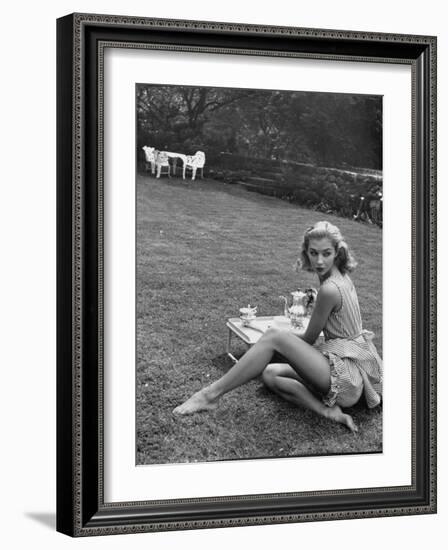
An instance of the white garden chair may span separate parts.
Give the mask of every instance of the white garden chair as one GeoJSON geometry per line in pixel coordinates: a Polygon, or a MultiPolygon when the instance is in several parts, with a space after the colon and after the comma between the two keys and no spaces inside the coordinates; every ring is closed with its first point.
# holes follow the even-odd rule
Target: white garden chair
{"type": "Polygon", "coordinates": [[[155,174],[156,162],[157,151],[154,147],[144,146],[141,148],[143,149],[145,154],[146,168],[148,167],[148,163],[151,167],[151,172],[153,175],[155,174]]]}
{"type": "Polygon", "coordinates": [[[172,177],[170,175],[170,170],[169,157],[167,153],[168,152],[162,151],[158,153],[156,159],[156,165],[157,173],[156,178],[160,178],[161,173],[166,172],[168,175],[168,177],[172,177]]]}
{"type": "Polygon", "coordinates": [[[201,178],[203,178],[203,168],[205,164],[205,153],[201,151],[197,151],[195,155],[191,156],[187,156],[186,165],[185,164],[186,171],[191,169],[192,175],[192,180],[195,180],[197,170],[200,169],[201,173],[201,178]]]}

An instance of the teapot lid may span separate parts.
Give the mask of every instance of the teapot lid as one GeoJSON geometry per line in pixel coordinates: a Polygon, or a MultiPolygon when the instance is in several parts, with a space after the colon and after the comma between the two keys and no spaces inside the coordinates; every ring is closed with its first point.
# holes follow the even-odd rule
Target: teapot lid
{"type": "Polygon", "coordinates": [[[293,291],[290,293],[293,297],[297,297],[301,296],[305,294],[301,289],[296,289],[298,290],[293,291]]]}

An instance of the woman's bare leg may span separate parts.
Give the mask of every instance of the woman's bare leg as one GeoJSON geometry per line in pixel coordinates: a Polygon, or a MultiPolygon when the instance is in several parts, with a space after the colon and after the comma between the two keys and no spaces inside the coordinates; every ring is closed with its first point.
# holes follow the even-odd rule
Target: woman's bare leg
{"type": "Polygon", "coordinates": [[[347,426],[351,431],[356,432],[357,428],[351,416],[342,412],[339,406],[328,407],[323,404],[303,382],[292,367],[287,364],[269,364],[263,372],[263,381],[267,387],[287,401],[292,402],[294,405],[312,410],[322,416],[343,424],[347,426]]]}
{"type": "Polygon", "coordinates": [[[216,407],[217,401],[222,395],[235,388],[244,384],[253,378],[261,374],[270,362],[275,352],[281,353],[302,379],[324,395],[330,389],[330,367],[324,356],[316,349],[291,333],[270,328],[260,339],[230,370],[219,379],[195,394],[172,412],[179,414],[190,414],[202,410],[206,410],[216,407]]]}

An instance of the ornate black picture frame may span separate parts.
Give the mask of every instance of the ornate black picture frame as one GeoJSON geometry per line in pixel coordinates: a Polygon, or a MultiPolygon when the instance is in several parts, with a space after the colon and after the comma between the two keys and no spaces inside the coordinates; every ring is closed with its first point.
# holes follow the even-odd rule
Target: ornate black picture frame
{"type": "Polygon", "coordinates": [[[57,270],[58,314],[57,385],[57,530],[72,536],[81,536],[339,519],[436,513],[436,37],[282,27],[83,14],[73,14],[57,20],[57,159],[57,270]],[[146,501],[110,503],[104,500],[103,405],[104,401],[103,324],[104,293],[103,288],[104,219],[103,170],[103,61],[104,49],[112,45],[122,48],[137,49],[144,47],[172,51],[189,51],[304,58],[324,60],[407,64],[412,70],[412,173],[412,273],[412,423],[412,483],[407,486],[271,494],[223,496],[156,501],[149,492],[146,501]]]}

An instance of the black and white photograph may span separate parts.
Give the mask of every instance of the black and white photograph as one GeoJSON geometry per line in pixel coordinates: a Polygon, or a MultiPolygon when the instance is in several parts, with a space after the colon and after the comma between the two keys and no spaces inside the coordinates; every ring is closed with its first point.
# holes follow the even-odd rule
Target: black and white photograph
{"type": "Polygon", "coordinates": [[[382,360],[383,268],[383,178],[383,99],[380,95],[238,88],[168,85],[154,83],[136,83],[136,461],[137,465],[376,453],[383,451],[383,364],[382,360]]]}

